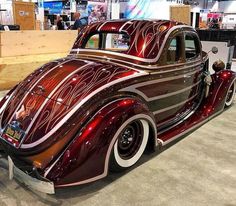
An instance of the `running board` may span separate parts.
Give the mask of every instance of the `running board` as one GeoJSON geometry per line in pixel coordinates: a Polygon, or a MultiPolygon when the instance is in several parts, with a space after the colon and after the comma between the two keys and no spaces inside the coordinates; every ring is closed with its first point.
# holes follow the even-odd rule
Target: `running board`
{"type": "Polygon", "coordinates": [[[196,114],[182,122],[181,124],[177,125],[169,130],[162,133],[158,133],[157,143],[157,147],[161,147],[166,145],[177,139],[194,130],[201,126],[207,122],[211,119],[223,112],[223,110],[221,110],[209,116],[196,115],[196,114]]]}

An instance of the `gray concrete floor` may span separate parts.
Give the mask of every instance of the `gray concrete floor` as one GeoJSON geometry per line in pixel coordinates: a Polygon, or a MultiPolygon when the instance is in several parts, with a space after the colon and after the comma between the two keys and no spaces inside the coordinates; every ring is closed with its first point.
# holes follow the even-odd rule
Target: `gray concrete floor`
{"type": "Polygon", "coordinates": [[[103,206],[118,205],[122,206],[127,205],[154,206],[158,205],[165,206],[186,206],[190,205],[203,206],[236,206],[236,100],[234,105],[223,113],[179,141],[161,153],[149,154],[145,154],[136,168],[121,174],[112,174],[102,180],[87,185],[68,188],[57,190],[56,195],[47,195],[31,191],[14,181],[8,180],[8,175],[6,170],[0,168],[0,206],[26,206],[61,205],[80,206],[101,205],[103,206]]]}

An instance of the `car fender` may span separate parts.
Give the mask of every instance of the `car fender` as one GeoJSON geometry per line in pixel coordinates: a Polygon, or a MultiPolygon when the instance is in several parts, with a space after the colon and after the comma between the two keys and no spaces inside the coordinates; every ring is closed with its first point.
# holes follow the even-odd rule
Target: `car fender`
{"type": "Polygon", "coordinates": [[[211,75],[212,79],[212,83],[210,87],[210,89],[209,96],[205,99],[203,103],[205,110],[204,110],[207,115],[212,115],[212,114],[223,110],[224,109],[226,96],[230,87],[236,80],[236,73],[230,70],[222,70],[211,75]]]}
{"type": "Polygon", "coordinates": [[[98,111],[91,119],[78,133],[74,139],[55,162],[47,169],[44,176],[48,179],[54,182],[56,187],[78,185],[94,181],[102,178],[106,176],[108,172],[110,154],[118,135],[118,129],[128,120],[129,122],[133,118],[143,118],[148,121],[156,137],[157,134],[154,119],[147,106],[137,98],[125,97],[126,98],[121,98],[107,104],[98,111]]]}

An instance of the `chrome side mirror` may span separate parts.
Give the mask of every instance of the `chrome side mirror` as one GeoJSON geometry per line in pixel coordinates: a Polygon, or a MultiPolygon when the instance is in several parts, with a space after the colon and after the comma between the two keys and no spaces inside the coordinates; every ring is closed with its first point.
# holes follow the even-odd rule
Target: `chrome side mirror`
{"type": "Polygon", "coordinates": [[[218,53],[218,48],[214,46],[213,46],[211,50],[212,53],[214,54],[218,53]]]}

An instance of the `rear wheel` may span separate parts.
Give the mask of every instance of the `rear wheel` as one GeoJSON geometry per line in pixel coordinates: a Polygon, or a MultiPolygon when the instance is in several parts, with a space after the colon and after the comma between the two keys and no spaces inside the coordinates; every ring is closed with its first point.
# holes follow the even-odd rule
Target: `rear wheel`
{"type": "Polygon", "coordinates": [[[121,127],[123,128],[118,137],[115,143],[113,148],[113,152],[111,153],[110,162],[110,170],[115,171],[121,171],[126,169],[132,166],[139,160],[145,149],[148,141],[149,133],[149,125],[147,121],[148,120],[141,119],[137,119],[122,125],[121,127]]]}
{"type": "Polygon", "coordinates": [[[226,96],[225,107],[228,107],[232,105],[234,99],[235,93],[236,81],[234,81],[232,85],[230,87],[228,91],[226,96]]]}

